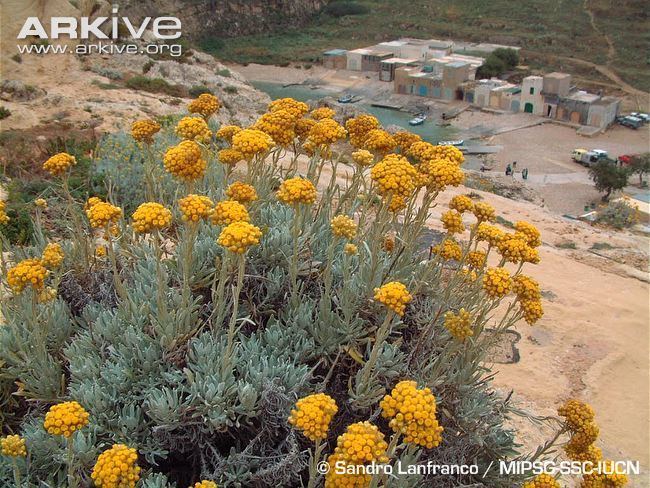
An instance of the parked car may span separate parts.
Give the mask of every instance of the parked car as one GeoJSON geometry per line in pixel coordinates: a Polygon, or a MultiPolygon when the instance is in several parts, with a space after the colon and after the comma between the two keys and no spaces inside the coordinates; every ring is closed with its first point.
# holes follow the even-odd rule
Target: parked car
{"type": "Polygon", "coordinates": [[[586,166],[591,166],[596,163],[604,159],[608,159],[608,155],[607,151],[602,150],[598,149],[590,150],[580,148],[578,149],[574,149],[572,155],[572,159],[577,162],[586,166]]]}
{"type": "Polygon", "coordinates": [[[633,129],[637,129],[644,124],[644,120],[638,117],[635,117],[631,115],[626,116],[621,116],[616,119],[618,123],[622,125],[633,129]]]}
{"type": "Polygon", "coordinates": [[[630,116],[641,119],[644,123],[646,123],[650,122],[650,115],[646,113],[631,112],[630,116]]]}

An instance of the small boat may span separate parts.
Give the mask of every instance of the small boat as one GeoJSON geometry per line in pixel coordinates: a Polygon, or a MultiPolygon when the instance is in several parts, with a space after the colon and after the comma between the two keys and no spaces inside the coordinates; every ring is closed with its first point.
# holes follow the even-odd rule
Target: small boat
{"type": "Polygon", "coordinates": [[[427,116],[424,114],[417,114],[415,117],[410,120],[409,121],[409,125],[414,126],[421,125],[427,120],[427,116]]]}
{"type": "Polygon", "coordinates": [[[345,94],[338,98],[338,102],[341,103],[351,103],[354,97],[350,94],[345,94]]]}
{"type": "Polygon", "coordinates": [[[439,140],[438,145],[443,146],[460,146],[464,144],[464,140],[450,140],[446,141],[440,141],[439,140]]]}

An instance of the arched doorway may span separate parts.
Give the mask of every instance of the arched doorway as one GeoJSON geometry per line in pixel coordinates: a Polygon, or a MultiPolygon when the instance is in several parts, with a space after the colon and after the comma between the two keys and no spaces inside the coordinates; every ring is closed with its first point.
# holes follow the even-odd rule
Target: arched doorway
{"type": "Polygon", "coordinates": [[[524,106],[524,112],[527,113],[533,113],[533,104],[529,102],[526,102],[524,106]]]}

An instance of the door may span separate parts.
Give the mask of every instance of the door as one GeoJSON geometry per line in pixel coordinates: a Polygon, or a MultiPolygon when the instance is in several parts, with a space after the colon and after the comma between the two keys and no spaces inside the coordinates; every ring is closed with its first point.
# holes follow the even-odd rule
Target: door
{"type": "Polygon", "coordinates": [[[524,112],[527,113],[533,113],[533,104],[529,102],[526,102],[524,106],[524,112]]]}
{"type": "Polygon", "coordinates": [[[420,85],[419,88],[419,95],[422,96],[427,96],[427,92],[428,93],[426,85],[420,85]]]}

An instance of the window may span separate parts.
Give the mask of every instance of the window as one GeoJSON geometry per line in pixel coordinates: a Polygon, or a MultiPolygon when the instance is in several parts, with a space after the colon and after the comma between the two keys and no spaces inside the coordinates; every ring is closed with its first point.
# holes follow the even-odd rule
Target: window
{"type": "Polygon", "coordinates": [[[530,90],[530,95],[534,95],[534,89],[535,91],[534,87],[531,87],[530,90]]]}

